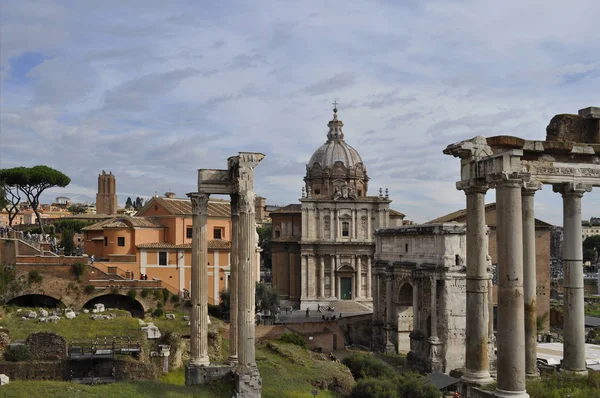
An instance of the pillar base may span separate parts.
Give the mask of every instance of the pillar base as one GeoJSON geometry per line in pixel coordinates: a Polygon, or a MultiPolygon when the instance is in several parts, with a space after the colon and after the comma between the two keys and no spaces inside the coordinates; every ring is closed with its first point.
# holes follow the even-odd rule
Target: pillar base
{"type": "Polygon", "coordinates": [[[534,372],[536,373],[526,373],[526,378],[529,379],[536,379],[540,377],[540,373],[538,372],[534,372]]]}
{"type": "Polygon", "coordinates": [[[474,371],[466,370],[461,378],[461,381],[467,384],[475,386],[482,386],[494,382],[494,379],[490,375],[489,371],[474,371]]]}
{"type": "Polygon", "coordinates": [[[239,361],[237,356],[229,356],[227,359],[227,363],[232,366],[236,366],[237,365],[239,361]]]}
{"type": "Polygon", "coordinates": [[[188,386],[192,385],[205,384],[219,380],[231,380],[233,377],[233,367],[225,365],[215,365],[203,366],[205,365],[198,366],[191,363],[185,364],[185,384],[188,386]]]}
{"type": "Polygon", "coordinates": [[[190,360],[190,365],[196,366],[198,367],[203,366],[207,366],[210,364],[210,360],[208,356],[207,357],[199,358],[194,360],[190,360]]]}
{"type": "Polygon", "coordinates": [[[525,391],[507,391],[499,389],[496,389],[493,394],[494,394],[494,397],[503,398],[530,398],[529,394],[525,391]]]}
{"type": "Polygon", "coordinates": [[[570,370],[563,368],[561,368],[560,371],[562,373],[572,375],[582,376],[586,376],[588,375],[588,371],[587,369],[583,370],[570,370]]]}
{"type": "Polygon", "coordinates": [[[248,373],[242,374],[238,372],[235,375],[235,398],[261,398],[262,388],[262,380],[259,373],[258,368],[254,367],[248,373]]]}

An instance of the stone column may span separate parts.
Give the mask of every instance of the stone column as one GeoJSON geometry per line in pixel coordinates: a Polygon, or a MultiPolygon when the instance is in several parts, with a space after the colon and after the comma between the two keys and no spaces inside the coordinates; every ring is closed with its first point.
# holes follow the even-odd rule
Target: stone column
{"type": "Polygon", "coordinates": [[[332,255],[333,256],[330,256],[331,261],[330,276],[330,295],[332,299],[336,297],[336,284],[335,277],[336,261],[336,257],[332,255]]]}
{"type": "Polygon", "coordinates": [[[485,195],[488,187],[482,183],[478,184],[474,183],[463,188],[466,194],[467,210],[467,265],[466,288],[467,302],[466,325],[466,353],[465,372],[462,378],[467,384],[480,385],[492,382],[489,371],[488,344],[488,289],[487,254],[488,249],[487,234],[487,228],[485,218],[485,195]]]}
{"type": "Polygon", "coordinates": [[[537,322],[536,299],[536,257],[535,234],[534,201],[534,196],[537,190],[541,189],[541,184],[531,182],[529,183],[524,183],[522,190],[522,211],[523,233],[523,273],[524,278],[523,285],[524,289],[525,333],[525,345],[526,377],[535,377],[539,375],[537,368],[537,322]]]}
{"type": "Polygon", "coordinates": [[[239,260],[237,247],[239,240],[239,210],[238,208],[239,194],[231,194],[231,209],[232,225],[231,238],[230,285],[229,289],[230,293],[230,312],[229,333],[230,351],[228,361],[230,364],[235,365],[238,363],[238,315],[239,273],[239,260]]]}
{"type": "Polygon", "coordinates": [[[393,342],[392,333],[397,329],[394,324],[394,319],[398,316],[394,313],[393,296],[393,288],[394,276],[392,270],[388,270],[385,274],[386,282],[386,313],[384,330],[385,338],[385,345],[384,352],[387,354],[392,354],[396,353],[396,348],[393,342]]]}
{"type": "Polygon", "coordinates": [[[334,240],[335,238],[335,233],[334,235],[335,227],[335,223],[334,210],[330,208],[329,232],[329,237],[328,235],[329,240],[334,240]]]}
{"type": "Polygon", "coordinates": [[[325,296],[325,260],[324,256],[320,256],[320,260],[319,279],[319,298],[324,298],[325,296]]]}
{"type": "Polygon", "coordinates": [[[316,268],[316,257],[313,255],[309,255],[307,260],[308,262],[308,276],[307,280],[308,292],[308,297],[312,299],[316,298],[317,294],[317,290],[316,275],[317,277],[316,268]]]}
{"type": "Polygon", "coordinates": [[[431,279],[431,300],[430,305],[431,335],[428,340],[430,345],[430,356],[431,372],[441,372],[443,369],[443,364],[439,357],[441,341],[438,337],[437,332],[438,332],[437,327],[437,281],[434,275],[431,279]]]}
{"type": "Polygon", "coordinates": [[[498,173],[490,176],[496,189],[498,262],[498,321],[497,344],[497,387],[494,395],[501,397],[530,397],[526,392],[525,359],[525,334],[523,284],[523,235],[521,197],[522,174],[514,173],[498,173]]]}
{"type": "Polygon", "coordinates": [[[357,287],[355,296],[353,297],[357,299],[362,298],[362,264],[361,257],[357,255],[356,257],[355,255],[356,273],[356,278],[357,276],[356,283],[357,287]]]}
{"type": "Polygon", "coordinates": [[[585,355],[584,299],[583,267],[581,217],[581,200],[585,192],[591,192],[592,186],[578,183],[566,183],[552,186],[555,192],[560,192],[563,198],[563,223],[564,229],[563,252],[563,263],[564,275],[563,279],[564,293],[564,313],[563,328],[564,334],[562,370],[579,374],[586,374],[585,355]]]}
{"type": "Polygon", "coordinates": [[[367,255],[367,298],[371,298],[372,296],[372,276],[371,257],[367,255]]]}
{"type": "Polygon", "coordinates": [[[301,300],[303,300],[307,298],[307,285],[308,265],[307,256],[305,255],[301,255],[301,300]]]}
{"type": "Polygon", "coordinates": [[[370,207],[367,212],[367,230],[366,232],[367,240],[370,241],[372,240],[372,232],[373,234],[372,225],[372,211],[370,207]]]}
{"type": "Polygon", "coordinates": [[[193,225],[192,254],[191,281],[191,301],[192,305],[191,318],[190,363],[197,366],[205,366],[209,364],[208,347],[208,291],[207,287],[208,283],[208,251],[207,228],[209,195],[202,193],[189,194],[192,203],[193,225]]]}

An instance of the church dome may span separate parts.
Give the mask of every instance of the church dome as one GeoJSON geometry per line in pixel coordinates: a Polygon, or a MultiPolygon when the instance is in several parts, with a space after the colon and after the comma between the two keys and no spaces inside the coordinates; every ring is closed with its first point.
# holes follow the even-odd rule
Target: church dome
{"type": "Polygon", "coordinates": [[[337,108],[335,108],[333,118],[328,124],[329,130],[327,136],[327,141],[314,152],[307,165],[307,173],[305,179],[307,191],[317,196],[333,196],[336,188],[341,189],[345,186],[352,191],[356,192],[356,196],[366,196],[368,177],[362,159],[357,150],[344,141],[343,122],[337,118],[337,108]]]}

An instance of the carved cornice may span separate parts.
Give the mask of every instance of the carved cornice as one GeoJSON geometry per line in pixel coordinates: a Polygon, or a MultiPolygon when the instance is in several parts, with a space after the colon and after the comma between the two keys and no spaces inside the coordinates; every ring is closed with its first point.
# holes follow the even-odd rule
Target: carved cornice
{"type": "Polygon", "coordinates": [[[534,196],[537,191],[542,189],[543,184],[537,181],[523,181],[522,186],[522,195],[529,196],[534,196]]]}
{"type": "Polygon", "coordinates": [[[208,204],[210,195],[205,193],[197,192],[199,193],[193,193],[187,194],[190,198],[192,206],[192,215],[201,215],[203,214],[208,215],[208,204]]]}
{"type": "Polygon", "coordinates": [[[456,186],[457,190],[463,190],[466,194],[477,193],[485,194],[489,189],[489,185],[486,181],[473,179],[474,180],[462,181],[457,181],[456,186]]]}
{"type": "Polygon", "coordinates": [[[513,173],[505,172],[498,172],[486,176],[487,181],[490,185],[491,188],[508,187],[516,188],[520,188],[524,182],[528,182],[530,179],[530,173],[512,172],[513,173]]]}

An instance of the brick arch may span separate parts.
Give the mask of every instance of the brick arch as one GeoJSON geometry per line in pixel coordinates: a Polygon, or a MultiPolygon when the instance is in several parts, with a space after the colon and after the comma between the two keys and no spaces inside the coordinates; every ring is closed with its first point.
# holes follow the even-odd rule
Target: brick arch
{"type": "Polygon", "coordinates": [[[145,309],[142,303],[136,299],[132,299],[126,295],[122,294],[116,294],[109,292],[103,292],[100,294],[96,295],[85,302],[82,306],[82,308],[86,308],[91,310],[94,308],[94,304],[99,303],[104,304],[106,308],[115,308],[128,311],[135,317],[143,317],[144,315],[145,309]]]}
{"type": "Polygon", "coordinates": [[[47,294],[39,293],[25,293],[14,297],[5,304],[8,305],[13,305],[21,307],[30,307],[59,308],[64,308],[65,304],[60,299],[47,294]]]}

